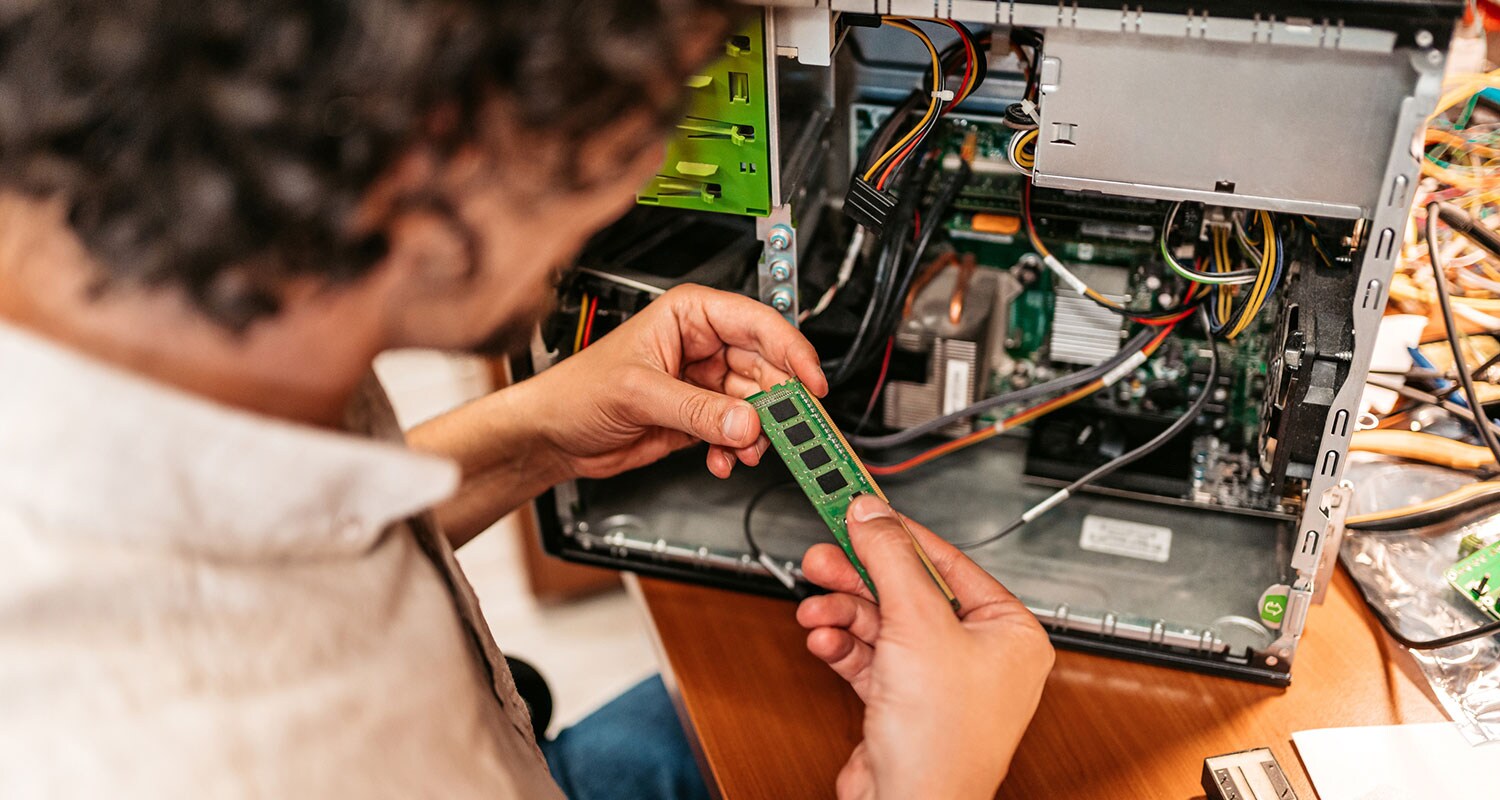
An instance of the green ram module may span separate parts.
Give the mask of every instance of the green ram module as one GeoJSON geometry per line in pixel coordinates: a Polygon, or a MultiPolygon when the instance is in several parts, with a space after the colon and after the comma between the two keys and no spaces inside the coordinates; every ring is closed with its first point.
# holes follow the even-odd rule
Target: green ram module
{"type": "Polygon", "coordinates": [[[1447,571],[1446,577],[1451,586],[1491,617],[1500,620],[1500,542],[1495,542],[1470,554],[1447,571]]]}
{"type": "MultiPolygon", "coordinates": [[[[872,595],[878,599],[875,586],[855,552],[847,532],[846,513],[854,498],[869,493],[889,502],[819,402],[796,378],[747,399],[756,409],[767,437],[848,557],[872,595]]],[[[912,545],[934,581],[957,613],[960,604],[913,536],[912,545]]]]}

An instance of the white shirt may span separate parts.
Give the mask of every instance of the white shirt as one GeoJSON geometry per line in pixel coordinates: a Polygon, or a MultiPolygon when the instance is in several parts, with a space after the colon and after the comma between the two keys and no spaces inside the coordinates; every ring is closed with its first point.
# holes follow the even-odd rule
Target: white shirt
{"type": "Polygon", "coordinates": [[[459,479],[455,464],[404,449],[393,415],[372,379],[350,413],[351,436],[303,427],[230,409],[114,369],[14,328],[0,329],[0,797],[221,798],[560,798],[537,749],[524,707],[448,544],[422,510],[452,493],[459,479]]]}

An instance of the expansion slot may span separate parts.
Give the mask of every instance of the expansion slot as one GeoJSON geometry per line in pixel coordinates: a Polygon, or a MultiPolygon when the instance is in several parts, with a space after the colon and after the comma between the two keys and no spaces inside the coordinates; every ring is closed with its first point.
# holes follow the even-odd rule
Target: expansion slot
{"type": "MultiPolygon", "coordinates": [[[[888,502],[885,496],[818,401],[799,380],[794,379],[748,398],[749,402],[756,408],[766,435],[849,559],[872,595],[878,599],[876,588],[852,546],[846,526],[847,510],[855,497],[868,493],[888,502]]],[[[908,528],[907,533],[921,561],[954,610],[959,612],[959,602],[908,528]]],[[[897,515],[904,529],[906,521],[897,515]]]]}

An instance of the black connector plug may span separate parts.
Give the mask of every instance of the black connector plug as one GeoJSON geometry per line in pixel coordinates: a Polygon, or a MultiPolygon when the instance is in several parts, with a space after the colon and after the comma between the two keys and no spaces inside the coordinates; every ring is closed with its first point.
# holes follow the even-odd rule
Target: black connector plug
{"type": "Polygon", "coordinates": [[[877,14],[862,14],[847,12],[838,15],[839,22],[851,27],[859,27],[878,28],[882,26],[883,22],[881,15],[877,14]]]}
{"type": "Polygon", "coordinates": [[[1451,228],[1494,257],[1500,258],[1500,236],[1486,227],[1466,210],[1448,203],[1435,202],[1428,205],[1429,214],[1434,206],[1441,220],[1451,228]]]}
{"type": "Polygon", "coordinates": [[[851,180],[850,186],[845,198],[843,210],[845,215],[858,224],[862,225],[878,236],[882,233],[884,227],[897,203],[895,198],[880,191],[858,175],[851,180]]]}

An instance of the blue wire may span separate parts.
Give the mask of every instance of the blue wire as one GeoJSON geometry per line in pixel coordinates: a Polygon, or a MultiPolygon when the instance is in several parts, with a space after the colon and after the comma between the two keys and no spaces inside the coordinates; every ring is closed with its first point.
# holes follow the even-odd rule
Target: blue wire
{"type": "MultiPolygon", "coordinates": [[[[1415,347],[1408,347],[1407,351],[1414,364],[1422,369],[1435,370],[1435,365],[1415,347]]],[[[1449,399],[1465,408],[1469,408],[1468,403],[1462,392],[1456,392],[1449,395],[1449,399]]],[[[1433,382],[1437,390],[1444,390],[1451,386],[1452,382],[1445,379],[1438,379],[1433,382]]]]}
{"type": "Polygon", "coordinates": [[[1284,252],[1283,241],[1279,232],[1275,232],[1274,229],[1277,255],[1272,281],[1267,291],[1267,298],[1274,294],[1279,285],[1283,273],[1284,257],[1284,252]]]}

